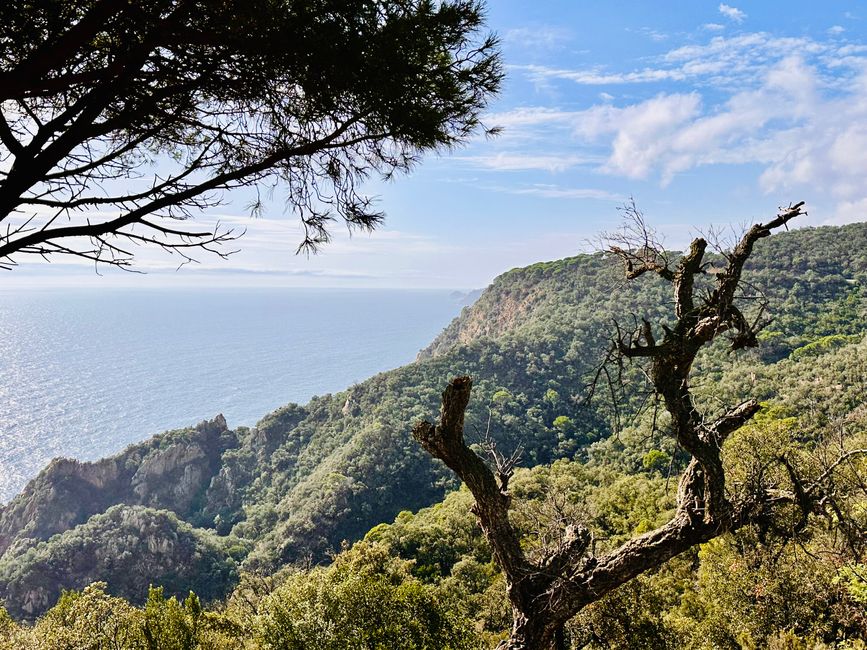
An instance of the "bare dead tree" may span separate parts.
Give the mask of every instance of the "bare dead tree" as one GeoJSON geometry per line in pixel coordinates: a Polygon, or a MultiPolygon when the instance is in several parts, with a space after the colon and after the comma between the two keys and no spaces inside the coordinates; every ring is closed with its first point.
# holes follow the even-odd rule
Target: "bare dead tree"
{"type": "Polygon", "coordinates": [[[278,190],[305,228],[300,249],[312,250],[329,239],[330,225],[341,219],[351,228],[374,229],[383,218],[359,187],[371,174],[387,177],[410,168],[424,152],[452,147],[480,127],[480,114],[503,76],[495,37],[483,34],[484,7],[476,0],[355,2],[271,2],[267,0],[45,0],[45,2],[0,2],[0,268],[11,268],[21,256],[72,256],[123,268],[132,265],[137,247],[157,248],[191,262],[201,250],[223,255],[239,233],[230,229],[189,223],[200,213],[221,204],[227,192],[248,187],[254,214],[263,204],[263,195],[278,190]]]}
{"type": "Polygon", "coordinates": [[[503,491],[507,490],[509,481],[510,481],[523,455],[524,450],[522,445],[518,445],[507,457],[499,448],[497,442],[493,436],[491,431],[491,427],[493,415],[493,410],[489,405],[488,414],[488,418],[483,438],[479,443],[479,446],[482,451],[489,459],[492,464],[498,480],[503,491]]]}
{"type": "Polygon", "coordinates": [[[647,222],[644,214],[637,206],[633,198],[619,208],[623,218],[620,230],[603,234],[604,247],[622,259],[625,267],[627,280],[632,280],[648,272],[655,272],[670,280],[671,276],[669,254],[665,249],[663,239],[647,222]]]}
{"type": "Polygon", "coordinates": [[[622,259],[629,279],[653,272],[672,284],[676,320],[672,327],[663,325],[660,333],[645,319],[634,331],[618,333],[613,348],[622,360],[647,360],[649,377],[671,417],[671,433],[691,458],[680,480],[675,514],[666,524],[601,555],[594,555],[591,532],[578,521],[564,522],[560,541],[541,557],[530,558],[521,545],[519,532],[509,519],[511,503],[507,479],[495,475],[486,463],[464,443],[464,414],[470,398],[472,381],[466,376],[453,379],[444,392],[439,422],[419,422],[412,434],[430,454],[451,468],[467,486],[475,498],[473,510],[504,574],[514,619],[510,637],[499,646],[503,650],[540,650],[563,645],[562,628],[577,612],[641,573],[658,566],[687,549],[752,522],[771,520],[784,509],[797,509],[803,518],[827,508],[833,499],[827,487],[836,470],[867,450],[843,451],[810,479],[800,473],[784,456],[772,461],[786,468],[789,483],[758,481],[748,489],[729,493],[720,449],[727,438],[750,420],[760,407],[754,399],[742,402],[710,421],[696,407],[690,389],[690,373],[698,351],[718,337],[729,332],[732,350],[756,346],[759,322],[748,320],[735,304],[742,271],[756,243],[803,213],[803,202],[787,207],[769,222],[752,226],[726,255],[725,266],[712,274],[713,287],[705,291],[696,287],[696,279],[706,271],[704,256],[708,242],[698,237],[676,264],[661,250],[641,219],[611,250],[622,259]]]}

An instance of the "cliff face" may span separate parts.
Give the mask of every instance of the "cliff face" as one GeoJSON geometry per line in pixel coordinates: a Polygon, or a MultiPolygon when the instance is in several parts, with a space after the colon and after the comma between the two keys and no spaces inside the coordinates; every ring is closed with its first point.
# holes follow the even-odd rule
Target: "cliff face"
{"type": "Polygon", "coordinates": [[[526,283],[522,270],[514,270],[498,277],[490,287],[462,310],[461,315],[449,324],[443,332],[426,348],[419,352],[417,359],[422,360],[444,353],[458,345],[463,345],[487,337],[497,337],[508,331],[521,322],[522,318],[531,313],[543,294],[537,282],[526,283]]]}
{"type": "Polygon", "coordinates": [[[220,415],[214,420],[203,422],[193,429],[166,433],[139,444],[131,446],[119,454],[96,462],[83,462],[60,458],[54,460],[14,499],[0,510],[0,557],[16,540],[28,538],[44,540],[84,522],[115,504],[134,504],[171,510],[184,518],[192,518],[212,480],[219,472],[223,453],[238,444],[235,436],[227,427],[225,419],[220,415]]]}
{"type": "Polygon", "coordinates": [[[95,581],[110,578],[109,591],[137,603],[144,602],[150,584],[161,584],[169,595],[185,596],[191,588],[205,600],[219,596],[233,585],[237,576],[237,566],[228,554],[226,541],[213,534],[193,528],[168,511],[135,506],[116,505],[85,523],[43,542],[22,539],[0,559],[0,593],[10,614],[21,619],[33,619],[53,605],[63,589],[80,589],[95,581]]]}
{"type": "MultiPolygon", "coordinates": [[[[459,347],[485,341],[527,335],[529,329],[536,329],[539,335],[561,334],[570,324],[567,318],[578,306],[583,320],[593,321],[596,314],[616,313],[620,309],[640,306],[645,308],[656,303],[655,289],[651,287],[648,294],[648,282],[637,292],[635,286],[623,286],[621,271],[615,260],[599,253],[539,263],[523,268],[513,269],[501,275],[438,336],[418,356],[419,360],[441,356],[459,347]]],[[[594,332],[595,335],[604,334],[603,330],[594,332]]],[[[571,325],[580,325],[580,321],[571,325]]]]}

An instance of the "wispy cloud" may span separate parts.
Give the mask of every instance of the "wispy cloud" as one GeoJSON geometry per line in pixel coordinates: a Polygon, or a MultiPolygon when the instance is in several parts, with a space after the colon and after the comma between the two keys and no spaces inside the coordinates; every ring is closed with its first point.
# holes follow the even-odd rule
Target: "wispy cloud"
{"type": "Polygon", "coordinates": [[[722,3],[718,7],[720,13],[728,19],[737,23],[741,23],[747,18],[747,14],[741,10],[735,7],[722,3]]]}
{"type": "Polygon", "coordinates": [[[549,199],[584,200],[588,199],[595,200],[618,202],[623,202],[629,197],[601,189],[565,187],[549,184],[536,184],[526,187],[498,186],[484,186],[487,190],[517,195],[532,196],[549,199]]]}
{"type": "Polygon", "coordinates": [[[522,127],[569,123],[574,119],[575,112],[551,107],[539,106],[528,106],[524,107],[518,107],[512,110],[489,114],[486,118],[486,122],[499,126],[507,130],[522,127]]]}
{"type": "Polygon", "coordinates": [[[498,154],[470,156],[457,156],[453,158],[485,169],[504,172],[513,171],[542,170],[554,173],[563,171],[581,165],[596,164],[601,159],[592,157],[565,153],[548,155],[535,153],[502,152],[498,154]]]}
{"type": "Polygon", "coordinates": [[[535,49],[556,49],[569,42],[572,37],[571,31],[563,27],[544,25],[528,26],[509,29],[504,32],[503,39],[507,44],[513,44],[521,47],[535,49]]]}
{"type": "Polygon", "coordinates": [[[627,28],[626,32],[635,32],[655,42],[661,42],[668,39],[669,35],[663,32],[647,27],[643,27],[638,29],[627,28]]]}
{"type": "Polygon", "coordinates": [[[678,69],[647,68],[640,70],[624,72],[607,72],[601,67],[577,70],[551,67],[539,65],[516,65],[511,68],[525,73],[528,78],[535,82],[541,82],[553,79],[558,79],[570,81],[584,85],[605,85],[660,82],[670,80],[682,80],[687,76],[678,69]]]}
{"type": "Polygon", "coordinates": [[[512,69],[538,84],[559,80],[589,86],[609,86],[631,84],[689,83],[721,87],[742,87],[747,83],[759,82],[769,67],[795,52],[827,67],[860,67],[864,61],[850,57],[863,53],[866,48],[859,44],[841,43],[837,40],[822,42],[805,37],[783,37],[761,32],[727,36],[715,36],[705,43],[685,45],[671,49],[660,56],[649,58],[650,64],[639,69],[623,70],[612,70],[602,66],[575,69],[532,64],[511,66],[512,69]]]}

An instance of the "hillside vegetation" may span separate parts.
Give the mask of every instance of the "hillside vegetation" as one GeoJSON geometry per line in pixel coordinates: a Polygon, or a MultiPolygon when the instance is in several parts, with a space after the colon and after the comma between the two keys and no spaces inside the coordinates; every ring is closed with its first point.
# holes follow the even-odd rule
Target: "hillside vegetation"
{"type": "MultiPolygon", "coordinates": [[[[518,516],[531,546],[539,524],[564,508],[581,516],[604,546],[640,533],[664,519],[674,500],[669,479],[681,462],[678,451],[654,437],[650,413],[632,419],[641,394],[627,393],[617,413],[605,397],[584,400],[590,374],[604,352],[613,322],[637,313],[660,321],[667,312],[665,287],[651,278],[624,285],[618,263],[601,253],[534,265],[504,273],[411,364],[376,376],[343,392],[276,410],[251,429],[230,430],[221,417],[192,429],[166,433],[96,463],[54,461],[0,512],[0,593],[14,617],[32,620],[50,608],[63,589],[82,589],[95,580],[106,583],[66,597],[31,629],[5,623],[7,638],[36,645],[52,624],[70,630],[78,612],[123,598],[115,623],[146,645],[148,624],[159,627],[167,616],[195,631],[204,647],[334,647],[367,633],[354,627],[377,616],[368,610],[330,626],[334,645],[303,645],[338,611],[362,611],[371,597],[389,605],[405,644],[384,647],[485,647],[500,637],[509,621],[500,575],[469,511],[470,499],[444,467],[430,460],[409,436],[412,422],[433,415],[448,377],[469,373],[476,383],[466,425],[480,442],[488,431],[503,451],[523,447],[523,469],[514,480],[518,516]],[[186,598],[189,588],[208,601],[227,597],[225,605],[208,611],[186,598]],[[423,629],[399,622],[404,607],[409,619],[425,614],[423,629]],[[322,561],[344,548],[329,568],[299,569],[322,561]],[[134,542],[133,527],[150,530],[145,542],[134,542]],[[165,589],[147,594],[149,583],[165,589]]],[[[768,295],[773,320],[756,352],[729,355],[720,345],[701,356],[697,389],[707,409],[751,395],[767,403],[756,422],[731,441],[730,462],[739,463],[738,445],[811,447],[832,434],[854,440],[866,430],[867,346],[862,340],[867,309],[867,225],[798,230],[762,240],[748,266],[747,280],[768,295]]],[[[581,614],[568,631],[574,647],[762,647],[770,643],[850,643],[865,633],[866,584],[853,550],[814,524],[804,541],[786,545],[769,532],[747,530],[675,559],[655,575],[640,578],[581,614]],[[818,598],[826,615],[816,620],[808,614],[818,598]]]]}

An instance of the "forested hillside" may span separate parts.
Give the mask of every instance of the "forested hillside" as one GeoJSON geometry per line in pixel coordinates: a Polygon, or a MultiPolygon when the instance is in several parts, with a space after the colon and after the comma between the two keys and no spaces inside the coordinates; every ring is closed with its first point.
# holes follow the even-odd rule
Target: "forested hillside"
{"type": "MultiPolygon", "coordinates": [[[[586,387],[606,348],[614,321],[627,322],[635,314],[663,320],[668,299],[662,283],[649,277],[626,285],[616,261],[601,253],[534,265],[504,273],[410,365],[375,376],[342,392],[276,410],[251,429],[230,429],[221,417],[192,429],[166,433],[98,463],[53,462],[0,512],[0,593],[14,618],[33,619],[49,608],[64,589],[82,589],[95,580],[107,582],[106,592],[143,604],[150,584],[165,586],[165,593],[151,594],[146,610],[126,609],[131,631],[152,613],[176,606],[179,618],[188,622],[203,614],[163,597],[192,590],[207,600],[232,595],[228,609],[197,628],[217,645],[252,638],[265,647],[279,646],[283,615],[310,632],[323,623],[305,603],[358,603],[371,588],[398,611],[445,612],[427,630],[450,640],[441,645],[420,636],[403,647],[478,647],[497,638],[509,622],[498,571],[468,509],[470,501],[448,470],[428,457],[409,435],[412,423],[435,412],[448,377],[464,373],[475,378],[467,428],[479,443],[489,434],[505,452],[521,447],[524,470],[515,477],[518,513],[531,546],[536,519],[552,516],[546,494],[564,494],[562,506],[581,514],[603,545],[640,533],[664,518],[674,501],[669,476],[679,463],[678,450],[654,438],[650,414],[631,418],[641,394],[624,394],[617,412],[604,394],[588,402],[586,387]],[[341,545],[367,539],[330,567],[297,573],[284,567],[325,562],[341,545]],[[251,573],[268,575],[278,576],[258,583],[251,573]],[[141,524],[141,540],[129,529],[141,524]]],[[[760,242],[746,272],[746,281],[768,297],[773,320],[756,351],[734,355],[717,345],[700,358],[698,391],[707,410],[751,396],[767,403],[761,415],[732,445],[807,445],[834,430],[845,436],[864,435],[867,350],[862,340],[867,309],[867,225],[785,232],[760,242]]],[[[578,617],[569,633],[577,647],[702,647],[710,639],[720,647],[758,647],[783,634],[830,643],[863,635],[867,582],[844,569],[852,560],[818,529],[800,546],[750,538],[750,531],[713,543],[670,563],[658,575],[642,578],[578,617]],[[812,622],[807,612],[814,597],[827,600],[826,618],[812,622]]],[[[66,597],[64,616],[87,604],[115,602],[97,587],[77,599],[66,597]]],[[[16,635],[37,634],[7,623],[7,634],[16,635]]]]}

